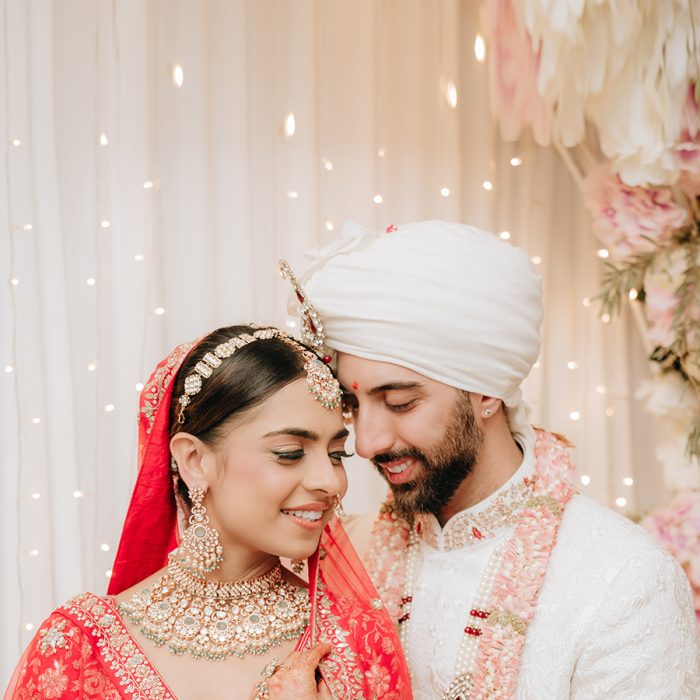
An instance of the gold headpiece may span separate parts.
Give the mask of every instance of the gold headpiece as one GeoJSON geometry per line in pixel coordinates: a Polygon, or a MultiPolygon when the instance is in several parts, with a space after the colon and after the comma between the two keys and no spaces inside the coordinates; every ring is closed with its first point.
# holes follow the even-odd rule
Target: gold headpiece
{"type": "Polygon", "coordinates": [[[332,359],[326,346],[324,328],[317,311],[307,298],[305,293],[286,260],[280,260],[279,267],[282,277],[290,281],[300,305],[300,310],[302,330],[301,334],[302,340],[316,352],[325,364],[330,364],[332,359]]]}
{"type": "Polygon", "coordinates": [[[340,385],[328,366],[324,363],[311,351],[282,331],[275,328],[256,329],[252,334],[245,333],[234,337],[216,347],[213,352],[207,352],[195,366],[193,371],[185,378],[183,395],[179,398],[180,408],[177,421],[182,425],[185,421],[184,412],[192,397],[201,391],[203,380],[209,378],[225,359],[231,356],[239,349],[255,341],[277,338],[292,347],[304,357],[305,361],[304,367],[310,392],[326,409],[333,410],[340,404],[341,398],[340,385]]]}

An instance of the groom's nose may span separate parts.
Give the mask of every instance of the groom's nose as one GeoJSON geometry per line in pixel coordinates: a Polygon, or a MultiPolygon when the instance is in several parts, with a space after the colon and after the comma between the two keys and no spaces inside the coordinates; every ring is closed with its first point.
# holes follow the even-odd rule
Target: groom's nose
{"type": "Polygon", "coordinates": [[[355,449],[358,455],[367,459],[371,459],[378,454],[390,451],[394,445],[395,437],[389,420],[381,415],[381,409],[375,410],[369,407],[361,407],[357,410],[354,422],[355,442],[355,449]]]}

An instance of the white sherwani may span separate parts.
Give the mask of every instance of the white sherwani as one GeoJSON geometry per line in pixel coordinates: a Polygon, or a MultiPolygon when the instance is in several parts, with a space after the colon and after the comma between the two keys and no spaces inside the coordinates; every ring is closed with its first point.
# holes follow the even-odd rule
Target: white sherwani
{"type": "MultiPolygon", "coordinates": [[[[563,516],[557,544],[551,556],[534,620],[528,629],[515,697],[519,700],[623,700],[677,700],[700,697],[697,634],[688,581],[677,563],[638,526],[584,496],[574,495],[563,516]]],[[[513,526],[500,527],[493,538],[469,543],[447,552],[444,545],[456,521],[463,528],[466,518],[487,510],[500,495],[534,471],[534,458],[528,445],[522,465],[509,482],[479,505],[455,515],[442,530],[434,516],[423,517],[421,539],[416,558],[411,613],[405,649],[411,670],[416,700],[440,699],[453,678],[469,610],[490,556],[513,532],[513,526]]],[[[358,534],[362,525],[348,528],[358,534]]]]}

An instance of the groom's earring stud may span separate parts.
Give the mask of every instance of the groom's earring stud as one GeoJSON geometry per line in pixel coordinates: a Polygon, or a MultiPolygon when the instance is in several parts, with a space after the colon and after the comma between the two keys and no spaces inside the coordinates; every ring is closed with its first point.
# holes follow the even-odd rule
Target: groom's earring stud
{"type": "Polygon", "coordinates": [[[488,417],[492,414],[492,410],[490,409],[485,409],[483,413],[483,415],[486,417],[488,417]]]}

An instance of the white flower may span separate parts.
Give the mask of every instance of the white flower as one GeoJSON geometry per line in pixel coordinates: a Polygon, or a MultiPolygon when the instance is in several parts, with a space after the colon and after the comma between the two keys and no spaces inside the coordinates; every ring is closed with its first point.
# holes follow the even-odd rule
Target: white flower
{"type": "Polygon", "coordinates": [[[650,379],[643,381],[635,393],[636,399],[645,400],[646,409],[652,414],[681,420],[688,421],[700,410],[697,397],[688,382],[675,370],[650,379]]]}
{"type": "Polygon", "coordinates": [[[662,464],[664,468],[664,479],[667,487],[674,491],[690,489],[700,489],[700,463],[696,458],[688,459],[686,455],[686,449],[687,433],[681,433],[673,440],[662,444],[656,448],[656,457],[662,464]]]}
{"type": "Polygon", "coordinates": [[[586,134],[586,119],[594,125],[602,149],[623,181],[630,185],[675,183],[679,175],[677,151],[681,139],[683,106],[689,84],[695,77],[694,35],[700,38],[700,10],[695,17],[695,33],[691,22],[689,3],[684,0],[521,0],[520,20],[529,33],[539,58],[537,89],[554,111],[552,125],[554,138],[568,147],[581,143],[586,134]]]}

